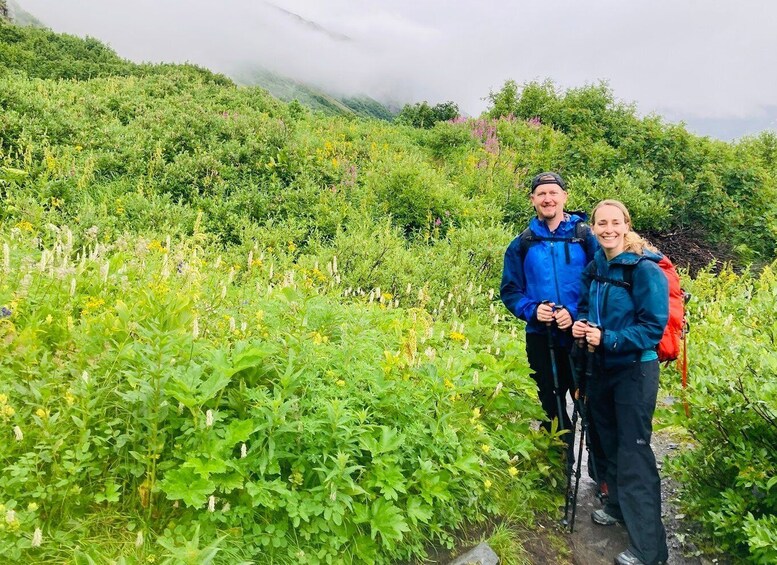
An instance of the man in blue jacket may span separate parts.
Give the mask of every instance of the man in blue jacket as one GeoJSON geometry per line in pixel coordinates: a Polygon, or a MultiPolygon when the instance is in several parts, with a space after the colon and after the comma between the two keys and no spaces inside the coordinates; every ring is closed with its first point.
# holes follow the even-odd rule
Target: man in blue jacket
{"type": "MultiPolygon", "coordinates": [[[[573,388],[572,369],[569,358],[569,351],[572,342],[570,329],[577,316],[577,307],[581,289],[581,276],[585,267],[592,259],[599,245],[587,224],[583,213],[567,213],[564,209],[567,199],[566,185],[560,175],[554,172],[543,172],[532,179],[530,199],[537,215],[531,220],[528,228],[512,241],[505,253],[501,290],[501,299],[510,312],[526,323],[526,351],[533,378],[537,384],[539,400],[549,420],[558,419],[560,428],[571,430],[571,422],[566,407],[567,393],[573,388]],[[554,386],[553,371],[548,334],[552,331],[553,349],[559,385],[558,391],[554,386]],[[561,397],[562,414],[558,413],[557,394],[561,397]]],[[[572,446],[574,434],[568,433],[564,436],[568,445],[567,465],[571,466],[574,459],[572,446]]],[[[596,455],[599,450],[596,435],[591,433],[596,455]]],[[[550,431],[550,422],[543,422],[543,427],[550,431]]],[[[597,466],[604,462],[604,457],[597,457],[597,466]]]]}

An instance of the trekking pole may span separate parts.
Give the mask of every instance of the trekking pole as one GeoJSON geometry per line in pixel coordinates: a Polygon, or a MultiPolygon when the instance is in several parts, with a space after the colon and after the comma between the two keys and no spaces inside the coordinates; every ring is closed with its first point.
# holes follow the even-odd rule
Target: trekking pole
{"type": "MultiPolygon", "coordinates": [[[[576,515],[577,501],[581,471],[582,444],[583,438],[588,432],[588,425],[587,418],[581,421],[584,422],[584,430],[581,434],[579,452],[576,471],[575,487],[574,487],[570,532],[572,532],[576,515]]],[[[587,392],[593,375],[594,355],[595,347],[589,343],[587,346],[586,367],[585,374],[586,384],[585,382],[586,393],[584,397],[587,402],[587,392]]],[[[588,326],[595,328],[599,326],[591,322],[587,322],[588,326]]],[[[585,414],[585,403],[583,403],[583,409],[582,414],[585,414]]],[[[596,477],[598,487],[598,476],[597,479],[596,477]]]]}
{"type": "MultiPolygon", "coordinates": [[[[577,422],[579,417],[581,424],[581,434],[579,438],[579,444],[577,458],[578,477],[582,458],[583,439],[585,436],[586,446],[589,442],[586,436],[587,425],[586,416],[580,402],[580,395],[582,375],[585,369],[585,338],[576,340],[575,345],[575,355],[576,361],[575,362],[570,354],[570,361],[574,367],[573,376],[574,391],[573,392],[573,407],[572,426],[573,434],[576,429],[577,422]]],[[[572,488],[572,484],[573,468],[567,467],[567,479],[565,491],[565,500],[564,517],[561,524],[569,527],[572,534],[575,522],[569,520],[570,504],[576,504],[576,492],[573,501],[572,488]]]]}
{"type": "MultiPolygon", "coordinates": [[[[554,393],[556,397],[557,409],[558,428],[561,430],[565,429],[562,416],[562,401],[561,397],[555,353],[555,341],[553,337],[552,322],[547,322],[548,345],[550,353],[552,374],[553,380],[554,393]]],[[[546,300],[541,303],[549,305],[550,301],[546,300]]]]}

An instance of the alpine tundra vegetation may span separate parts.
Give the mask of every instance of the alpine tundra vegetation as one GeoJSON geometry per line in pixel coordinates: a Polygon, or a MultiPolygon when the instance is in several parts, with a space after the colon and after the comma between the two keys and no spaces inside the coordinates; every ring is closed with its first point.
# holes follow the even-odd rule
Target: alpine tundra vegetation
{"type": "Polygon", "coordinates": [[[496,297],[504,249],[530,215],[525,186],[538,170],[560,170],[571,187],[568,208],[588,210],[603,197],[616,197],[630,208],[638,231],[683,242],[688,254],[671,257],[685,270],[683,283],[691,293],[690,387],[683,390],[675,367],[662,369],[662,395],[684,400],[660,411],[656,421],[686,439],[689,447],[668,465],[682,486],[682,506],[720,550],[755,564],[777,561],[777,289],[774,260],[777,243],[777,136],[769,132],[731,144],[695,136],[657,116],[640,117],[601,83],[561,92],[551,83],[507,84],[490,95],[491,109],[481,117],[414,122],[421,106],[407,108],[400,123],[318,113],[192,65],[133,65],[99,42],[0,21],[0,562],[102,563],[391,562],[421,559],[434,547],[454,547],[472,528],[494,529],[505,563],[525,560],[517,541],[504,543],[505,528],[528,532],[542,520],[556,521],[565,477],[558,434],[536,430],[542,415],[526,365],[522,332],[496,297]],[[704,267],[691,251],[712,249],[733,261],[704,267]]]}

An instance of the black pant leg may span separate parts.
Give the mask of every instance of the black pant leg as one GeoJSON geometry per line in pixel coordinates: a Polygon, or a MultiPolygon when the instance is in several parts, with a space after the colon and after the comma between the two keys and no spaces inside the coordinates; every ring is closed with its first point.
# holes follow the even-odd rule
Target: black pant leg
{"type": "Polygon", "coordinates": [[[658,361],[635,363],[633,368],[614,375],[615,384],[614,389],[615,418],[617,423],[617,497],[629,535],[632,552],[645,563],[654,564],[667,558],[666,534],[661,518],[660,478],[657,470],[655,457],[650,444],[652,432],[652,420],[655,409],[658,386],[659,370],[658,361]]]}
{"type": "MultiPolygon", "coordinates": [[[[558,405],[553,379],[554,380],[547,334],[526,333],[526,349],[528,361],[532,371],[531,376],[537,385],[538,397],[545,413],[550,421],[541,424],[544,429],[550,431],[551,426],[550,422],[555,418],[559,418],[558,405]]],[[[572,371],[569,360],[568,348],[556,342],[554,349],[559,387],[558,392],[561,398],[561,407],[562,411],[559,425],[560,429],[571,430],[571,422],[566,403],[567,394],[573,388],[572,371]]],[[[574,442],[572,433],[567,433],[563,436],[567,445],[568,463],[574,460],[573,456],[574,442]]]]}
{"type": "Polygon", "coordinates": [[[590,393],[589,402],[592,418],[592,423],[596,430],[603,459],[601,466],[603,472],[598,479],[608,482],[609,496],[604,510],[610,515],[619,519],[623,518],[619,503],[619,492],[617,480],[618,472],[618,424],[616,418],[616,413],[614,391],[614,380],[609,374],[597,371],[589,386],[590,393]]]}

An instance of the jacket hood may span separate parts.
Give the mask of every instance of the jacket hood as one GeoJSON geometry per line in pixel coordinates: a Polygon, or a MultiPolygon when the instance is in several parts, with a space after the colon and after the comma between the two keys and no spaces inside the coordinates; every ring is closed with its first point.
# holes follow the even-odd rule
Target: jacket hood
{"type": "Polygon", "coordinates": [[[607,265],[608,263],[611,265],[624,265],[629,266],[634,265],[643,259],[649,259],[657,263],[663,258],[663,254],[645,249],[641,255],[633,252],[623,252],[610,261],[608,261],[602,249],[600,249],[596,252],[595,259],[598,264],[607,265]]]}

